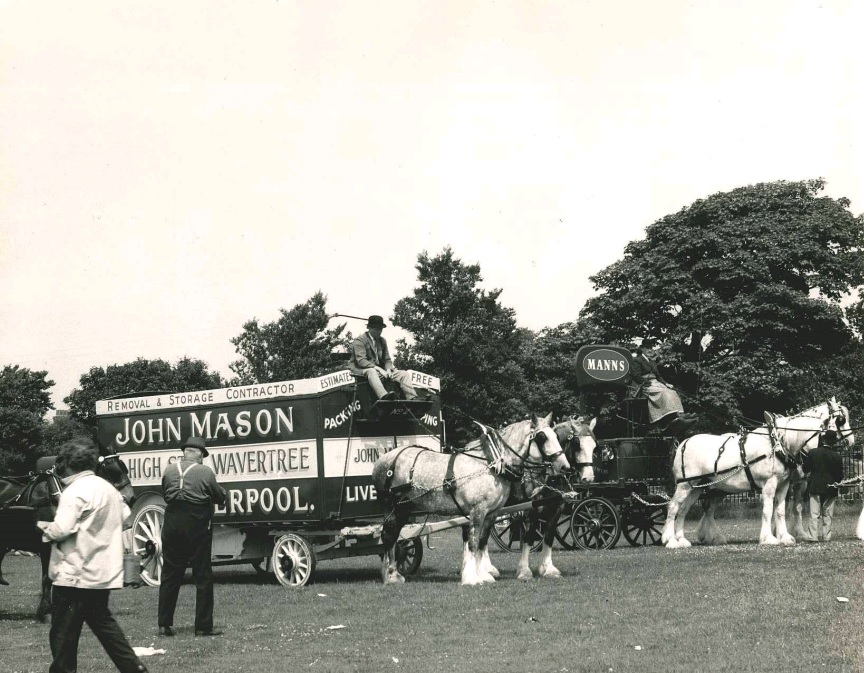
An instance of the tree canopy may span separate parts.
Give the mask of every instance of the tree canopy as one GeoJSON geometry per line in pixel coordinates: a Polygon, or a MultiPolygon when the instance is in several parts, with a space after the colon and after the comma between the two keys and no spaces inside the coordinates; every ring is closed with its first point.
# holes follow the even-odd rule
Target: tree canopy
{"type": "Polygon", "coordinates": [[[80,377],[80,388],[75,389],[63,400],[69,405],[71,418],[91,426],[94,422],[96,401],[116,396],[136,393],[179,392],[215,389],[223,386],[224,382],[220,374],[208,370],[207,364],[200,360],[189,358],[182,358],[174,365],[160,359],[151,360],[139,358],[132,362],[92,368],[80,377]]]}
{"type": "Polygon", "coordinates": [[[487,291],[478,286],[482,281],[479,265],[462,263],[449,247],[437,256],[420,253],[416,266],[419,284],[411,295],[397,301],[392,321],[413,335],[414,343],[399,340],[396,358],[398,366],[416,368],[441,378],[442,395],[451,441],[458,445],[474,434],[471,418],[498,425],[523,417],[528,411],[525,405],[525,386],[522,356],[530,334],[517,328],[514,310],[500,304],[501,289],[487,291]]]}
{"type": "Polygon", "coordinates": [[[21,474],[34,467],[36,458],[41,455],[40,448],[44,424],[43,417],[49,409],[53,408],[48,391],[54,385],[53,381],[47,379],[47,371],[34,371],[15,365],[6,365],[0,372],[0,474],[21,474]]]}
{"type": "Polygon", "coordinates": [[[237,384],[248,384],[316,377],[335,370],[330,355],[332,351],[347,347],[350,334],[344,334],[345,322],[328,329],[330,317],[326,311],[326,296],[317,291],[308,301],[296,305],[290,310],[280,309],[281,317],[274,322],[261,324],[254,318],[243,325],[243,333],[230,340],[243,359],[231,363],[230,368],[237,376],[237,384]]]}
{"type": "Polygon", "coordinates": [[[727,415],[761,416],[761,410],[800,404],[804,398],[795,386],[805,371],[854,347],[855,337],[840,301],[864,282],[864,220],[851,214],[848,200],[822,197],[823,180],[758,184],[711,196],[662,219],[647,228],[645,238],[627,245],[623,258],[592,277],[598,294],[587,301],[580,318],[596,326],[609,341],[630,342],[635,336],[659,339],[661,357],[676,368],[689,393],[705,406],[723,410],[727,415]]]}

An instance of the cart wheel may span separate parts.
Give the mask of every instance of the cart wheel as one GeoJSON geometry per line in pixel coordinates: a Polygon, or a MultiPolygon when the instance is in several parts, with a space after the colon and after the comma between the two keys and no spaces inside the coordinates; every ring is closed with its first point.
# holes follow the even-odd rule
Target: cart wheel
{"type": "Polygon", "coordinates": [[[423,556],[423,544],[421,538],[417,537],[406,540],[400,540],[397,544],[395,552],[397,570],[404,576],[412,575],[416,573],[420,566],[423,556]]]}
{"type": "Polygon", "coordinates": [[[316,563],[316,556],[313,548],[306,539],[299,535],[292,533],[287,533],[276,539],[271,558],[271,563],[275,577],[283,586],[298,588],[307,584],[314,571],[316,563]]]}
{"type": "Polygon", "coordinates": [[[619,516],[614,505],[608,500],[604,498],[588,498],[576,504],[573,511],[571,522],[572,537],[578,547],[584,549],[596,550],[613,548],[621,535],[621,525],[619,516]]]}
{"type": "Polygon", "coordinates": [[[132,528],[132,552],[142,558],[141,565],[141,578],[148,586],[160,586],[163,563],[161,533],[164,521],[165,505],[158,503],[150,503],[141,508],[134,517],[132,528]]]}
{"type": "Polygon", "coordinates": [[[563,549],[568,550],[576,549],[577,545],[573,539],[572,530],[572,521],[573,503],[565,503],[563,507],[561,508],[556,526],[555,538],[563,549]]]}
{"type": "Polygon", "coordinates": [[[640,497],[652,505],[645,505],[641,502],[635,501],[628,505],[622,513],[623,525],[623,535],[631,546],[641,546],[660,545],[662,536],[662,530],[665,523],[666,513],[666,500],[661,496],[654,494],[646,494],[640,497]]]}
{"type": "MultiPolygon", "coordinates": [[[[501,550],[511,552],[520,552],[522,541],[528,525],[529,518],[523,510],[509,514],[503,514],[497,518],[490,533],[491,538],[501,550]]],[[[538,525],[539,540],[531,547],[531,551],[537,551],[542,547],[544,527],[542,520],[538,525]]]]}

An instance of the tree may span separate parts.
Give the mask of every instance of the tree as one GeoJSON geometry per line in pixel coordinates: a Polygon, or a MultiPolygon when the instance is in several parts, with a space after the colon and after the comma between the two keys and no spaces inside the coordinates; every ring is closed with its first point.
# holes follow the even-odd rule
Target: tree
{"type": "Polygon", "coordinates": [[[150,360],[139,358],[132,362],[119,365],[111,365],[106,368],[94,367],[80,378],[80,388],[75,389],[63,400],[69,405],[71,417],[91,428],[95,422],[95,401],[121,395],[142,394],[161,392],[182,392],[215,389],[224,386],[223,378],[217,373],[208,371],[207,364],[197,359],[183,358],[173,366],[162,359],[150,360]]]}
{"type": "Polygon", "coordinates": [[[441,254],[431,258],[425,251],[419,255],[416,267],[420,284],[411,295],[397,301],[392,322],[412,334],[414,344],[399,339],[396,356],[397,366],[416,368],[439,377],[442,385],[442,401],[448,408],[448,429],[450,442],[460,445],[475,434],[471,421],[475,419],[498,426],[523,418],[529,412],[523,401],[526,393],[522,363],[524,350],[531,337],[529,332],[516,328],[515,311],[500,304],[501,289],[486,291],[478,287],[482,280],[479,265],[466,265],[454,256],[448,246],[441,254]]]}
{"type": "Polygon", "coordinates": [[[599,293],[587,302],[580,315],[608,339],[631,343],[634,337],[652,337],[661,341],[660,358],[678,370],[679,381],[690,394],[689,402],[732,416],[760,420],[764,409],[784,410],[803,405],[806,393],[799,384],[807,371],[846,352],[856,339],[840,301],[864,282],[864,217],[851,215],[848,200],[823,197],[824,180],[757,184],[710,196],[647,227],[645,239],[628,244],[623,258],[591,278],[599,293]]]}
{"type": "Polygon", "coordinates": [[[0,373],[0,408],[12,407],[29,411],[42,418],[48,410],[53,408],[50,398],[49,390],[55,383],[46,379],[47,371],[34,371],[14,365],[5,365],[0,373]]]}
{"type": "Polygon", "coordinates": [[[33,468],[40,451],[43,426],[43,418],[46,412],[53,407],[48,390],[54,385],[53,381],[47,380],[47,371],[34,371],[14,365],[6,365],[0,372],[0,474],[21,474],[33,468]]]}
{"type": "Polygon", "coordinates": [[[304,303],[295,305],[289,312],[280,308],[281,316],[277,321],[261,325],[255,318],[243,325],[243,333],[230,340],[243,359],[230,364],[231,370],[237,374],[238,384],[248,384],[317,377],[336,369],[331,360],[331,351],[347,348],[351,334],[344,335],[345,322],[328,330],[329,316],[326,311],[326,296],[319,291],[304,303]]]}

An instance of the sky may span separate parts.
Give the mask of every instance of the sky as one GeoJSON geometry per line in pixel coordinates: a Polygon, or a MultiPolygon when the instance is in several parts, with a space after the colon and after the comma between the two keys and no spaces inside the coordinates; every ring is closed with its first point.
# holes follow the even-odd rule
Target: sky
{"type": "MultiPolygon", "coordinates": [[[[230,341],[252,317],[266,323],[322,290],[330,313],[392,316],[393,306],[415,288],[417,254],[450,248],[462,262],[480,264],[486,289],[501,288],[501,303],[515,310],[519,325],[536,330],[574,320],[594,289],[589,277],[622,257],[626,243],[643,238],[646,226],[711,194],[758,182],[826,178],[828,196],[849,198],[855,215],[864,212],[864,62],[860,41],[864,4],[854,1],[576,1],[261,1],[41,2],[0,0],[0,363],[47,371],[57,408],[89,369],[145,358],[198,358],[227,377],[237,355],[230,341]]],[[[356,334],[364,323],[348,321],[356,334]]]]}

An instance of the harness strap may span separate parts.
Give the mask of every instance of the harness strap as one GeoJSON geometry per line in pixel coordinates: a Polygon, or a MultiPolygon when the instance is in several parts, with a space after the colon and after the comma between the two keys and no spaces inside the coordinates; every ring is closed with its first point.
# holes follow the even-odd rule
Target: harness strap
{"type": "MultiPolygon", "coordinates": [[[[742,433],[739,437],[739,446],[741,459],[744,470],[752,490],[756,490],[757,486],[752,474],[750,467],[752,463],[748,463],[746,456],[745,445],[745,437],[742,433]]],[[[754,460],[753,463],[757,462],[762,459],[767,458],[767,456],[762,456],[754,460]]]]}
{"type": "Polygon", "coordinates": [[[463,516],[467,516],[455,497],[456,485],[456,480],[454,470],[455,459],[457,454],[450,454],[443,484],[443,488],[450,496],[459,512],[463,516]]]}
{"type": "Polygon", "coordinates": [[[723,454],[725,450],[726,443],[728,442],[728,437],[727,440],[723,442],[719,448],[718,453],[717,459],[715,461],[714,468],[714,472],[715,476],[718,472],[719,461],[723,454]]]}
{"type": "MultiPolygon", "coordinates": [[[[403,452],[410,448],[416,448],[410,445],[404,447],[398,452],[394,458],[390,468],[387,472],[384,487],[384,491],[392,491],[391,485],[395,472],[396,463],[401,456],[403,452]]],[[[411,489],[411,480],[407,484],[408,489],[405,490],[411,489]]],[[[413,475],[413,469],[414,465],[412,465],[412,477],[413,475]]],[[[416,463],[416,456],[415,458],[415,465],[416,463]]]]}

